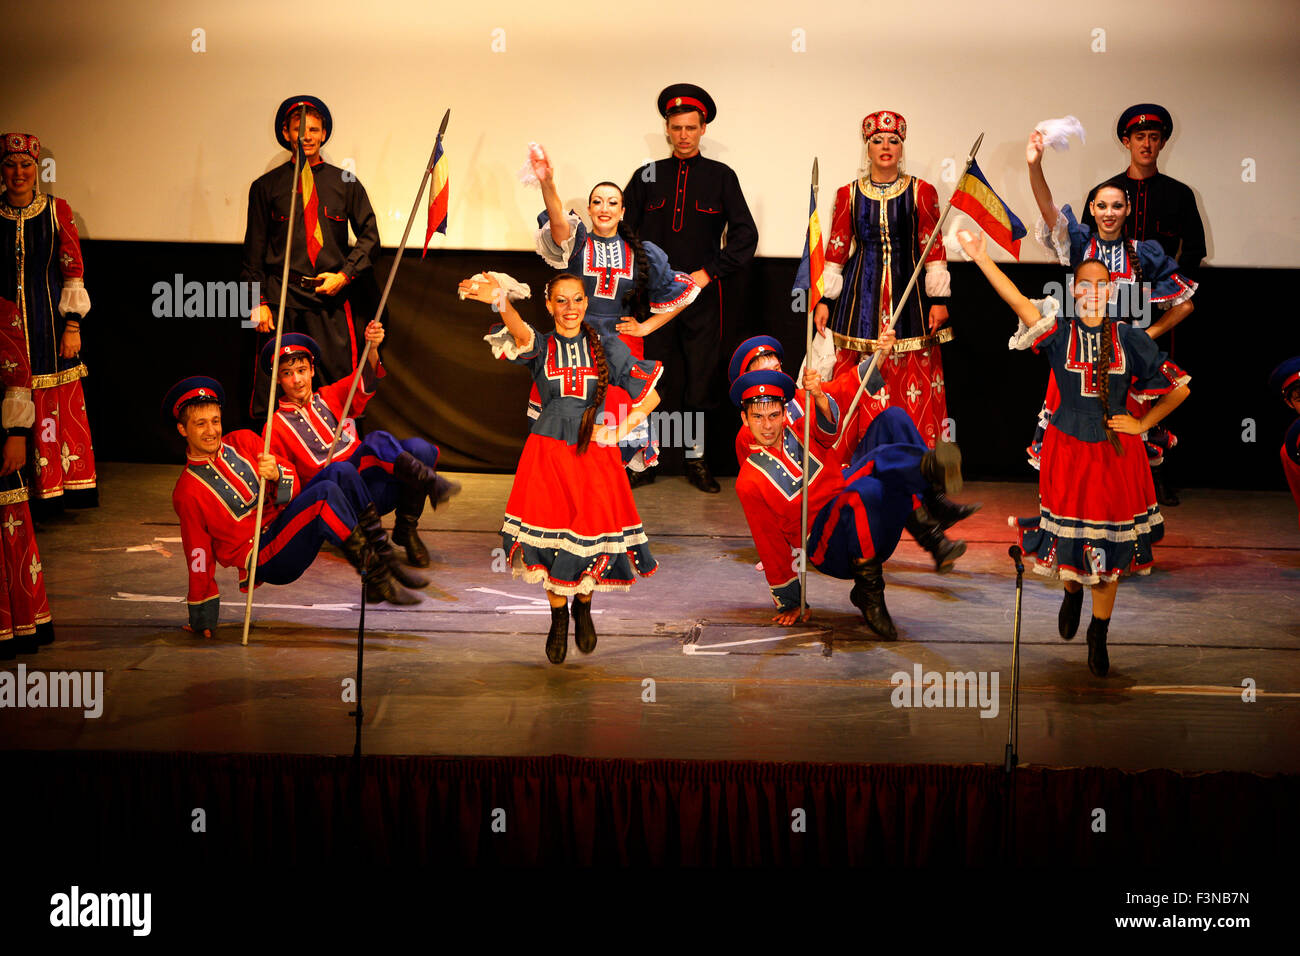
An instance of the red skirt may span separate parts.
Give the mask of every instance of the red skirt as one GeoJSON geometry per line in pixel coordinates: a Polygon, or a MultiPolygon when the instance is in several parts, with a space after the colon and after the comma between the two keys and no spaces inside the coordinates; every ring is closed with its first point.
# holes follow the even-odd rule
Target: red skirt
{"type": "Polygon", "coordinates": [[[32,431],[35,487],[31,490],[35,497],[43,499],[56,497],[72,491],[90,491],[96,487],[97,480],[95,462],[81,381],[77,379],[62,385],[33,389],[32,395],[35,406],[35,421],[32,431]]]}
{"type": "Polygon", "coordinates": [[[530,433],[523,450],[506,508],[502,531],[503,543],[515,575],[531,582],[542,582],[546,589],[559,594],[583,594],[595,591],[629,590],[637,575],[650,576],[657,568],[634,501],[618,448],[593,444],[580,456],[574,446],[553,438],[530,433]]]}
{"type": "MultiPolygon", "coordinates": [[[[893,354],[877,366],[886,386],[881,398],[864,394],[845,442],[849,449],[856,448],[873,419],[886,408],[897,407],[905,411],[916,425],[928,447],[933,448],[938,440],[944,437],[944,423],[948,416],[940,346],[934,345],[928,348],[893,354]]],[[[865,357],[862,353],[841,349],[837,353],[833,376],[860,362],[865,357]]]]}
{"type": "MultiPolygon", "coordinates": [[[[0,641],[35,634],[41,629],[52,629],[51,618],[40,557],[28,504],[24,494],[20,500],[0,505],[0,570],[3,574],[4,593],[0,595],[0,641]]],[[[19,497],[19,493],[7,492],[10,497],[19,497]]]]}
{"type": "Polygon", "coordinates": [[[1156,502],[1152,477],[1142,439],[1133,435],[1119,434],[1123,455],[1117,455],[1109,441],[1084,442],[1049,425],[1043,441],[1040,475],[1040,516],[1017,521],[1024,552],[1035,557],[1037,573],[1092,584],[1114,580],[1124,573],[1147,574],[1153,562],[1152,546],[1163,537],[1163,520],[1156,502]]]}

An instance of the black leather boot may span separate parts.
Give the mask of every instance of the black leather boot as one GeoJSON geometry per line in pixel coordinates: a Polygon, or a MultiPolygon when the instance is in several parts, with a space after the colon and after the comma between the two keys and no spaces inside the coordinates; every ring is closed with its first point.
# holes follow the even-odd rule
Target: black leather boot
{"type": "Polygon", "coordinates": [[[406,569],[398,562],[396,553],[382,524],[382,520],[375,505],[371,503],[358,517],[372,551],[381,563],[387,566],[392,576],[401,586],[409,588],[420,588],[427,587],[429,583],[427,579],[406,569]]]}
{"type": "Polygon", "coordinates": [[[868,626],[882,638],[891,641],[897,639],[897,632],[884,602],[884,590],[885,586],[881,562],[873,560],[858,565],[855,569],[855,584],[850,594],[850,600],[861,611],[868,626]]]}
{"type": "Polygon", "coordinates": [[[421,488],[404,486],[399,493],[399,498],[395,514],[395,522],[391,540],[405,549],[407,562],[414,567],[424,568],[431,564],[428,552],[418,533],[418,523],[424,507],[425,495],[421,488]]]}
{"type": "Polygon", "coordinates": [[[1164,475],[1164,465],[1150,467],[1157,501],[1161,507],[1172,507],[1180,505],[1181,500],[1177,493],[1166,481],[1164,475]]]}
{"type": "Polygon", "coordinates": [[[1088,653],[1088,668],[1096,676],[1103,677],[1107,676],[1109,668],[1109,660],[1107,648],[1107,636],[1109,619],[1100,619],[1093,616],[1087,633],[1088,653]]]}
{"type": "Polygon", "coordinates": [[[445,502],[461,490],[460,484],[439,476],[435,469],[429,467],[409,452],[402,452],[394,461],[393,475],[407,488],[419,488],[422,493],[436,509],[439,504],[445,502]]]}
{"type": "Polygon", "coordinates": [[[685,459],[685,476],[690,483],[701,491],[712,494],[721,492],[720,486],[712,476],[704,458],[685,459]]]}
{"type": "Polygon", "coordinates": [[[1072,640],[1076,634],[1080,623],[1083,598],[1083,587],[1075,592],[1065,591],[1063,599],[1058,616],[1058,630],[1061,637],[1067,641],[1072,640]]]}
{"type": "Polygon", "coordinates": [[[954,501],[941,492],[935,492],[924,497],[925,508],[938,521],[940,529],[945,531],[960,521],[964,520],[982,508],[982,501],[971,504],[962,504],[954,501]]]}
{"type": "Polygon", "coordinates": [[[922,476],[940,493],[960,493],[962,486],[961,463],[961,453],[955,444],[940,440],[933,451],[928,451],[922,456],[921,467],[922,476]]]}
{"type": "Polygon", "coordinates": [[[572,603],[572,614],[574,623],[575,645],[582,654],[589,654],[595,649],[597,642],[597,636],[591,614],[591,599],[583,600],[575,596],[572,603]]]}
{"type": "Polygon", "coordinates": [[[567,656],[568,638],[569,610],[567,603],[560,606],[551,608],[552,621],[545,645],[547,658],[554,664],[562,664],[567,656]]]}
{"type": "Polygon", "coordinates": [[[905,521],[905,528],[923,549],[930,553],[935,562],[936,573],[942,574],[952,570],[956,560],[966,551],[966,543],[962,541],[952,541],[945,536],[939,522],[923,506],[917,508],[905,521]]]}
{"type": "Polygon", "coordinates": [[[651,467],[638,472],[631,469],[626,469],[630,487],[635,488],[654,483],[657,471],[657,467],[651,467]]]}
{"type": "Polygon", "coordinates": [[[367,603],[386,602],[407,605],[418,603],[418,597],[397,586],[387,565],[382,563],[373,552],[366,537],[363,525],[359,523],[343,541],[341,550],[348,561],[365,579],[365,598],[367,603]]]}

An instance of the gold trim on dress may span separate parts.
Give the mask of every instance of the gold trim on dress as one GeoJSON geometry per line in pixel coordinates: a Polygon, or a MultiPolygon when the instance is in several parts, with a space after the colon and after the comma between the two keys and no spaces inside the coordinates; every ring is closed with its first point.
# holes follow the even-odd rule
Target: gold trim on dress
{"type": "Polygon", "coordinates": [[[880,186],[872,182],[868,176],[860,178],[858,182],[859,189],[867,198],[877,200],[887,200],[898,197],[909,188],[912,179],[910,175],[902,174],[894,182],[884,186],[880,186]]]}
{"type": "MultiPolygon", "coordinates": [[[[953,328],[944,327],[930,335],[897,340],[892,351],[898,354],[925,349],[937,345],[949,342],[953,339],[953,328]]],[[[832,333],[837,348],[871,355],[877,349],[876,340],[845,336],[838,333],[832,333]]]]}
{"type": "Polygon", "coordinates": [[[84,362],[79,362],[77,366],[59,372],[32,376],[32,389],[46,389],[65,385],[81,379],[89,375],[84,362]]]}
{"type": "Polygon", "coordinates": [[[25,485],[20,487],[4,491],[0,491],[0,506],[6,506],[25,502],[29,500],[29,490],[25,485]]]}

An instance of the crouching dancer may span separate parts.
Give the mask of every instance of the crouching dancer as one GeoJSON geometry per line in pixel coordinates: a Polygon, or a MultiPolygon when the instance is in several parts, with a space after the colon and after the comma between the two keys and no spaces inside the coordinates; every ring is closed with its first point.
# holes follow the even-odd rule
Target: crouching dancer
{"type": "Polygon", "coordinates": [[[932,493],[961,491],[960,455],[955,446],[942,441],[930,452],[906,414],[897,409],[888,409],[873,420],[848,465],[840,465],[832,449],[841,424],[838,403],[820,388],[820,375],[809,369],[796,405],[804,410],[812,397],[814,414],[809,462],[809,534],[806,544],[800,541],[802,470],[802,420],[795,426],[787,419],[787,403],[796,397],[795,382],[781,371],[757,370],[738,375],[729,393],[753,439],[753,448],[741,467],[736,486],[778,612],[772,620],[784,626],[797,622],[801,596],[797,569],[799,551],[805,547],[810,565],[829,576],[856,581],[849,597],[871,629],[886,641],[898,636],[884,601],[883,562],[891,556],[914,509],[914,500],[932,493]]]}
{"type": "Polygon", "coordinates": [[[220,411],[225,398],[221,384],[210,378],[198,376],[182,380],[169,391],[165,403],[187,445],[187,462],[173,490],[173,507],[180,521],[184,553],[189,571],[189,631],[211,638],[220,616],[216,566],[238,568],[241,590],[247,590],[258,493],[264,478],[269,498],[265,507],[255,583],[288,584],[301,576],[327,540],[336,545],[359,574],[369,573],[366,598],[388,598],[395,587],[385,567],[376,565],[350,497],[364,493],[364,485],[355,474],[349,494],[333,481],[320,481],[295,497],[297,477],[293,469],[262,453],[262,440],[252,431],[239,430],[223,436],[220,411]]]}
{"type": "MultiPolygon", "coordinates": [[[[352,381],[351,375],[314,391],[313,378],[322,356],[317,342],[305,334],[292,333],[281,336],[278,384],[281,394],[272,423],[271,452],[294,467],[301,482],[309,482],[338,463],[350,463],[360,474],[373,500],[374,513],[360,514],[374,548],[404,587],[426,587],[429,581],[400,567],[379,517],[396,512],[392,541],[404,548],[408,563],[416,567],[429,567],[429,554],[417,531],[426,498],[435,508],[460,490],[460,486],[437,475],[438,447],[423,438],[398,439],[386,431],[370,431],[362,440],[350,416],[361,415],[385,373],[377,351],[385,336],[381,322],[371,321],[364,335],[372,347],[347,414],[343,410],[352,381]],[[341,418],[346,422],[332,455],[330,449],[341,418]]],[[[261,353],[260,362],[269,378],[275,345],[269,341],[261,353]]],[[[365,512],[365,502],[356,505],[365,512]]]]}

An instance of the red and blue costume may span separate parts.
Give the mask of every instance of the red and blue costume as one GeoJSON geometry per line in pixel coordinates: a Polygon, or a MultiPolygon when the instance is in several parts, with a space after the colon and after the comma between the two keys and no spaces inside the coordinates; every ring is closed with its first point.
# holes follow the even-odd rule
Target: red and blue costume
{"type": "MultiPolygon", "coordinates": [[[[246,590],[261,479],[256,464],[264,441],[251,430],[239,430],[223,436],[221,448],[210,458],[189,458],[173,490],[173,507],[180,521],[183,548],[189,574],[188,603],[191,628],[197,633],[215,628],[219,614],[218,565],[238,569],[241,590],[246,590]]],[[[302,576],[326,541],[341,547],[359,522],[352,501],[369,493],[351,471],[352,488],[332,481],[319,481],[298,493],[298,477],[291,466],[279,461],[279,477],[275,483],[267,482],[269,498],[264,505],[255,584],[287,584],[302,576]]],[[[224,397],[214,380],[195,377],[177,384],[169,394],[167,403],[179,420],[185,405],[201,402],[220,404],[224,397]]]]}
{"type": "MultiPolygon", "coordinates": [[[[886,409],[874,418],[848,464],[843,466],[833,448],[840,426],[838,402],[830,398],[831,419],[816,411],[812,425],[808,483],[809,511],[808,562],[816,569],[834,578],[853,579],[858,562],[882,562],[893,554],[917,498],[932,488],[920,465],[928,448],[912,420],[899,408],[886,409]]],[[[787,423],[775,447],[751,446],[737,477],[736,488],[778,612],[798,608],[800,601],[797,555],[801,546],[801,494],[804,483],[802,435],[807,396],[784,373],[764,369],[739,375],[730,393],[736,405],[771,396],[786,402],[787,423]]]]}
{"type": "MultiPolygon", "coordinates": [[[[0,659],[12,658],[15,653],[36,651],[37,645],[51,643],[54,633],[41,562],[28,502],[29,492],[20,469],[0,479],[0,572],[3,576],[3,591],[0,595],[0,659]]],[[[3,405],[0,414],[0,445],[12,437],[29,438],[35,421],[35,410],[32,398],[32,379],[18,308],[11,302],[0,298],[0,384],[3,388],[3,405]]]]}
{"type": "MultiPolygon", "coordinates": [[[[81,379],[89,373],[79,355],[65,359],[58,354],[68,319],[83,321],[91,305],[83,283],[84,268],[78,234],[68,202],[38,191],[24,208],[11,207],[0,194],[0,245],[7,253],[0,256],[0,297],[16,304],[32,379],[32,398],[39,427],[34,429],[28,453],[32,468],[31,494],[42,500],[64,496],[68,506],[97,505],[97,474],[81,379]]],[[[0,139],[3,155],[18,153],[37,158],[41,147],[38,138],[28,134],[5,133],[0,139]]]]}

